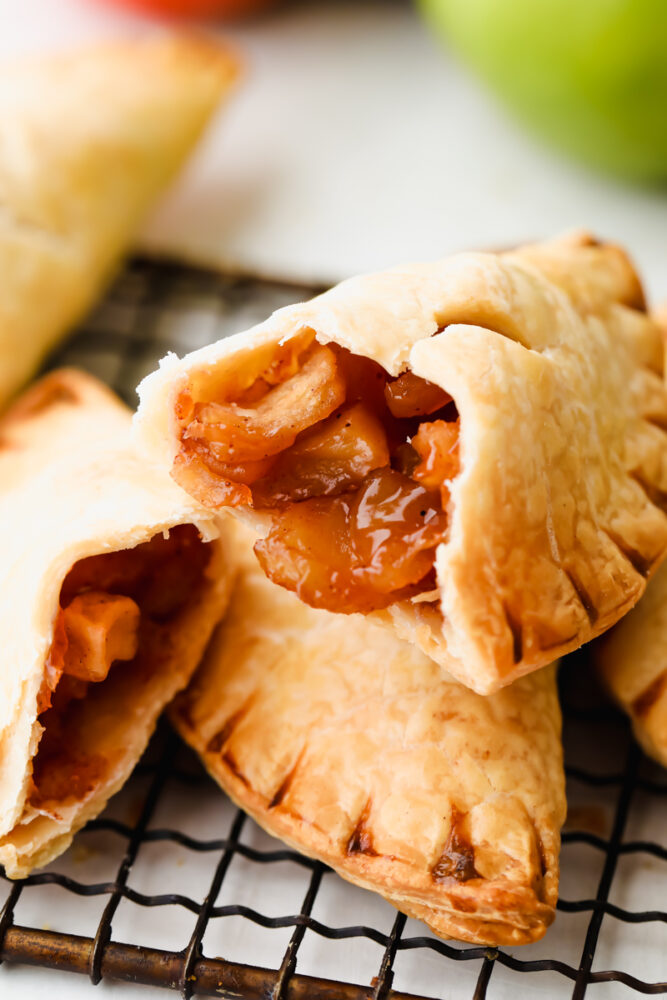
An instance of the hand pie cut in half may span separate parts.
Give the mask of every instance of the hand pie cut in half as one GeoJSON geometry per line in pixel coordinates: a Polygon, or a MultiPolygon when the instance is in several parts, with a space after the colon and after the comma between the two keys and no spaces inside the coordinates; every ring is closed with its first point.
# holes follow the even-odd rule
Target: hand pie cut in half
{"type": "Polygon", "coordinates": [[[162,709],[188,681],[227,602],[232,574],[225,538],[210,513],[199,508],[165,475],[150,469],[129,449],[130,412],[94,379],[73,370],[63,370],[46,377],[27,392],[0,422],[0,644],[3,654],[0,670],[0,861],[9,877],[22,877],[65,850],[77,830],[102,810],[108,798],[123,785],[146,745],[162,709]]]}
{"type": "Polygon", "coordinates": [[[578,234],[500,254],[468,253],[349,280],[307,303],[279,310],[265,324],[179,359],[172,355],[140,386],[139,440],[192,496],[211,508],[233,507],[264,535],[255,548],[266,575],[315,608],[380,615],[457,678],[480,693],[492,692],[605,631],[639,599],[647,578],[667,550],[666,389],[662,378],[663,348],[658,328],[645,312],[640,283],[625,253],[578,234]]]}
{"type": "Polygon", "coordinates": [[[0,403],[1,408],[37,368],[42,357],[93,304],[150,207],[186,159],[236,74],[236,62],[227,50],[198,38],[165,37],[112,43],[4,66],[0,71],[0,403]]]}
{"type": "Polygon", "coordinates": [[[307,606],[266,579],[247,544],[228,611],[188,689],[175,702],[170,714],[178,731],[201,756],[206,768],[225,791],[265,829],[301,852],[324,861],[351,882],[379,893],[401,910],[424,921],[437,935],[493,945],[529,943],[541,937],[554,917],[558,888],[560,829],[566,812],[559,712],[554,667],[545,668],[485,699],[449,677],[416,647],[360,614],[347,618],[307,606]]]}
{"type": "Polygon", "coordinates": [[[630,717],[637,740],[648,755],[667,768],[667,567],[662,566],[650,583],[642,600],[596,647],[595,654],[599,673],[606,687],[614,699],[630,717]]]}

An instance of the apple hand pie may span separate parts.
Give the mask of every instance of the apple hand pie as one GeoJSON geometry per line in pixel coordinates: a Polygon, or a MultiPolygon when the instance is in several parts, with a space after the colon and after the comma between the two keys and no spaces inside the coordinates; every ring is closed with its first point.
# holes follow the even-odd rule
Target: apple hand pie
{"type": "Polygon", "coordinates": [[[638,741],[646,753],[667,768],[667,566],[663,566],[657,573],[639,604],[596,646],[595,657],[600,676],[614,699],[629,715],[638,741]]]}
{"type": "Polygon", "coordinates": [[[193,497],[213,509],[232,507],[264,535],[255,548],[266,575],[311,606],[344,613],[370,613],[391,621],[401,637],[411,639],[450,673],[480,693],[490,693],[602,633],[632,607],[667,548],[666,390],[662,377],[663,349],[657,325],[646,315],[640,283],[625,253],[581,233],[502,254],[461,254],[439,262],[407,266],[346,281],[310,302],[281,309],[263,325],[179,359],[171,354],[140,387],[137,439],[193,497]]]}
{"type": "Polygon", "coordinates": [[[172,721],[226,792],[268,831],[300,851],[325,862],[350,881],[380,893],[401,910],[424,921],[437,935],[493,945],[529,943],[541,937],[554,917],[558,888],[560,829],[566,812],[559,712],[554,667],[545,668],[485,699],[446,675],[418,649],[360,614],[348,618],[308,607],[290,593],[266,580],[246,540],[240,558],[242,565],[226,615],[190,685],[171,707],[172,721]]]}
{"type": "Polygon", "coordinates": [[[0,645],[4,654],[0,671],[0,862],[10,877],[21,877],[66,849],[79,827],[102,810],[108,798],[122,786],[143,751],[163,707],[187,684],[227,603],[233,573],[226,538],[210,513],[195,505],[166,475],[151,469],[129,448],[130,413],[111,393],[90,377],[69,369],[49,375],[28,391],[0,421],[0,645]]]}
{"type": "Polygon", "coordinates": [[[71,54],[50,56],[2,67],[0,74],[0,408],[31,375],[50,348],[91,307],[151,205],[187,157],[236,74],[236,62],[224,48],[187,37],[162,37],[93,46],[71,54]]]}

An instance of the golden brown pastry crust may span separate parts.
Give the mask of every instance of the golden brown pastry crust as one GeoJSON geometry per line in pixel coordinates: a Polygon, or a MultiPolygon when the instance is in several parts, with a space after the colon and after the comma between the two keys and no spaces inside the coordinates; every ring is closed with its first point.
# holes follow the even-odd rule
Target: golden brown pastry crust
{"type": "Polygon", "coordinates": [[[0,408],[33,372],[43,356],[93,303],[151,205],[184,161],[235,75],[237,63],[227,50],[199,38],[163,36],[158,38],[111,43],[5,66],[0,71],[0,274],[3,280],[0,301],[0,408]]]}
{"type": "Polygon", "coordinates": [[[595,658],[600,676],[614,699],[630,717],[635,734],[644,751],[667,768],[667,567],[662,566],[656,574],[639,604],[606,636],[595,647],[595,658]]]}
{"type": "Polygon", "coordinates": [[[235,801],[269,831],[302,852],[324,861],[348,880],[380,893],[402,910],[423,920],[439,935],[495,945],[526,943],[540,938],[554,917],[558,886],[559,833],[565,812],[559,711],[553,666],[544,669],[489,697],[481,697],[447,676],[417,648],[358,614],[347,618],[306,607],[297,598],[267,581],[256,563],[246,536],[242,568],[227,614],[188,690],[173,705],[170,716],[180,733],[200,754],[208,770],[235,801]]]}
{"type": "Polygon", "coordinates": [[[165,475],[151,468],[129,448],[130,412],[104,387],[82,372],[63,370],[49,375],[26,392],[0,423],[0,645],[4,651],[0,668],[0,862],[10,877],[21,877],[66,849],[76,831],[103,808],[108,798],[125,782],[146,744],[162,709],[188,681],[227,602],[233,572],[224,527],[196,505],[165,475]],[[83,795],[50,800],[47,807],[31,800],[32,765],[43,732],[38,706],[63,580],[74,563],[89,556],[132,548],[180,524],[194,524],[211,546],[211,558],[195,595],[165,626],[150,626],[150,651],[124,671],[122,665],[113,668],[106,682],[90,686],[62,754],[81,751],[87,761],[99,756],[108,764],[83,795]]]}
{"type": "MultiPolygon", "coordinates": [[[[594,647],[594,654],[600,676],[611,695],[630,717],[636,738],[646,753],[667,768],[667,568],[661,567],[651,581],[639,604],[594,647]]],[[[664,342],[667,342],[667,305],[663,305],[652,313],[664,342]]]]}
{"type": "MultiPolygon", "coordinates": [[[[663,346],[658,327],[645,312],[640,283],[627,256],[616,247],[576,234],[503,254],[461,254],[439,262],[413,265],[349,280],[312,301],[277,311],[266,323],[179,360],[171,355],[140,387],[142,402],[137,419],[138,441],[164,465],[170,468],[179,445],[174,401],[193,376],[224,378],[224,372],[268,354],[271,346],[310,327],[322,343],[334,342],[380,363],[393,375],[409,368],[452,394],[461,417],[460,444],[461,472],[451,485],[450,536],[436,551],[438,593],[432,602],[404,601],[379,614],[458,679],[480,693],[492,692],[605,631],[632,607],[667,550],[667,465],[664,461],[667,393],[662,377],[663,346]]],[[[239,512],[258,529],[263,524],[250,510],[239,512]]]]}

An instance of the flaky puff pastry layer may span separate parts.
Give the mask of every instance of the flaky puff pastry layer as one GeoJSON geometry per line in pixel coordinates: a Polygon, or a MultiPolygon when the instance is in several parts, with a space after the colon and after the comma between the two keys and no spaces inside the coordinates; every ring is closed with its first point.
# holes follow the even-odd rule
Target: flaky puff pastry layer
{"type": "Polygon", "coordinates": [[[559,831],[565,814],[560,715],[553,667],[546,668],[485,699],[448,677],[413,645],[358,614],[347,618],[311,609],[264,577],[244,536],[242,566],[228,612],[188,690],[172,706],[171,719],[225,791],[271,833],[302,852],[322,860],[351,882],[380,893],[399,909],[426,922],[437,935],[493,945],[528,943],[541,937],[554,917],[558,886],[559,831]]]}
{"type": "Polygon", "coordinates": [[[28,378],[49,349],[92,305],[149,208],[185,160],[236,74],[236,62],[228,51],[198,38],[165,37],[110,43],[2,67],[0,77],[0,408],[28,378]]]}
{"type": "Polygon", "coordinates": [[[144,749],[163,708],[187,684],[228,601],[233,576],[232,557],[224,527],[194,503],[165,475],[150,469],[129,447],[130,412],[107,388],[80,371],[62,370],[45,377],[22,396],[0,422],[0,729],[0,862],[10,877],[21,877],[66,849],[78,829],[103,809],[109,797],[122,786],[144,749]],[[52,646],[62,584],[73,565],[84,558],[132,549],[176,527],[191,524],[210,545],[208,562],[191,598],[163,623],[149,621],[141,633],[139,653],[131,663],[113,665],[106,680],[90,684],[82,700],[74,702],[58,747],[49,747],[48,786],[59,790],[45,801],[33,799],[33,765],[46,729],[38,706],[52,646]],[[69,781],[93,768],[86,791],[76,791],[69,781]]]}
{"type": "MultiPolygon", "coordinates": [[[[321,343],[333,342],[379,363],[393,376],[408,369],[450,392],[460,413],[460,474],[450,483],[449,534],[436,550],[437,600],[405,600],[378,614],[461,681],[480,693],[490,693],[604,632],[638,601],[648,577],[667,552],[667,451],[667,391],[662,377],[663,349],[658,327],[645,312],[641,286],[625,252],[580,233],[502,254],[464,254],[351,279],[307,303],[279,310],[265,323],[178,360],[173,354],[139,387],[142,401],[137,420],[138,441],[169,469],[180,447],[176,400],[195,381],[224,384],[225,373],[269,361],[271,347],[311,328],[321,343]]],[[[242,509],[245,518],[262,530],[259,513],[242,509]]]]}

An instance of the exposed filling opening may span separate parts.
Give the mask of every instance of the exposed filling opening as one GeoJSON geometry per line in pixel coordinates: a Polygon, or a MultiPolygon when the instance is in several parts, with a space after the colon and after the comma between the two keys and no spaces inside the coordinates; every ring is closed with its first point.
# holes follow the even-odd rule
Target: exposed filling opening
{"type": "Polygon", "coordinates": [[[225,376],[195,375],[176,401],[176,417],[180,427],[180,446],[171,475],[187,492],[209,507],[248,505],[271,516],[268,534],[254,548],[269,579],[293,591],[310,606],[341,612],[368,612],[435,588],[433,564],[436,546],[447,537],[450,482],[459,472],[459,419],[454,401],[443,389],[409,372],[392,378],[379,364],[334,345],[319,345],[311,331],[250,357],[225,376]]]}
{"type": "MultiPolygon", "coordinates": [[[[43,731],[33,763],[32,786],[28,804],[47,812],[66,799],[83,799],[105,776],[113,761],[97,749],[104,744],[105,708],[127,688],[129,679],[135,693],[160,667],[159,651],[181,613],[199,594],[211,552],[193,525],[180,525],[171,529],[167,539],[161,533],[138,547],[85,558],[74,564],[63,582],[53,634],[38,700],[38,712],[43,731]]],[[[134,705],[123,703],[123,712],[130,718],[134,705]]]]}

